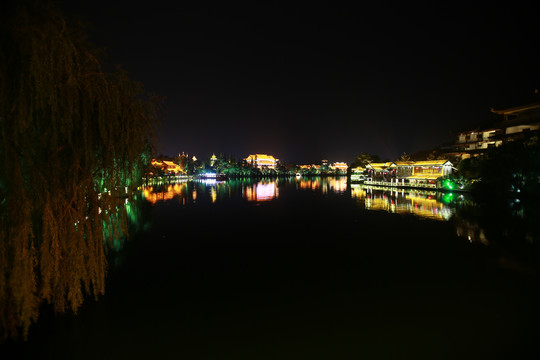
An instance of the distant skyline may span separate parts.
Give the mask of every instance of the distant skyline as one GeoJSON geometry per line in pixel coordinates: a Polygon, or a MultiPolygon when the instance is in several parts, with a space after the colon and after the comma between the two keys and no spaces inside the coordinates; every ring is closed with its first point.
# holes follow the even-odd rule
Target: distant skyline
{"type": "Polygon", "coordinates": [[[150,3],[85,1],[63,2],[63,8],[91,24],[88,30],[90,41],[106,49],[107,64],[121,64],[131,78],[142,82],[146,90],[165,97],[166,115],[158,132],[158,151],[170,155],[185,152],[204,159],[214,153],[233,154],[237,159],[253,153],[272,154],[286,163],[313,163],[324,159],[350,162],[361,152],[373,153],[392,160],[405,152],[410,154],[452,140],[453,132],[491,117],[490,108],[501,108],[529,101],[540,86],[540,64],[536,51],[539,34],[535,13],[529,9],[501,3],[481,8],[435,5],[416,7],[408,3],[397,6],[387,4],[347,5],[335,3],[322,6],[311,4],[285,5],[257,2],[241,4],[154,1],[150,3]]]}

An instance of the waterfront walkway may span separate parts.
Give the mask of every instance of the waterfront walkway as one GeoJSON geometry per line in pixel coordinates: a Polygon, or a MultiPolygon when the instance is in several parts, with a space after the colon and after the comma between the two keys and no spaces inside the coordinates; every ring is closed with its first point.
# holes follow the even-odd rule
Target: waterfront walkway
{"type": "MultiPolygon", "coordinates": [[[[394,187],[413,188],[428,189],[445,190],[442,188],[437,187],[437,184],[421,183],[408,183],[396,181],[386,182],[388,181],[379,181],[365,180],[362,184],[371,186],[390,187],[394,187]]],[[[351,181],[354,182],[354,180],[351,181]]]]}

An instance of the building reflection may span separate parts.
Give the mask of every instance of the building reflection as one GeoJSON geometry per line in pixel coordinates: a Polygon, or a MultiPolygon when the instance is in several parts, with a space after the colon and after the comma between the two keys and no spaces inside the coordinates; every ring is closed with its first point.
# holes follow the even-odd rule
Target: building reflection
{"type": "Polygon", "coordinates": [[[319,178],[302,178],[297,181],[297,186],[299,189],[308,190],[316,190],[320,189],[321,185],[321,182],[319,178]]]}
{"type": "Polygon", "coordinates": [[[258,182],[251,184],[246,184],[243,188],[243,197],[250,201],[257,201],[257,202],[273,200],[279,196],[279,191],[278,187],[277,180],[262,180],[258,182]]]}
{"type": "Polygon", "coordinates": [[[159,201],[171,200],[176,196],[183,198],[185,198],[187,194],[187,184],[185,181],[184,183],[180,183],[164,185],[160,186],[147,186],[142,188],[143,195],[146,200],[152,204],[155,204],[159,201]]]}
{"type": "Polygon", "coordinates": [[[307,178],[300,178],[297,182],[297,188],[305,190],[320,191],[324,194],[333,193],[343,193],[347,191],[347,177],[342,176],[340,177],[327,177],[323,178],[319,177],[307,178]]]}
{"type": "Polygon", "coordinates": [[[473,221],[468,219],[464,219],[459,216],[455,220],[456,234],[459,237],[466,238],[470,242],[477,242],[486,245],[489,243],[486,234],[484,230],[479,223],[473,221]]]}
{"type": "Polygon", "coordinates": [[[238,194],[249,201],[268,201],[279,197],[279,191],[277,179],[242,180],[217,181],[214,179],[205,179],[207,180],[186,181],[179,183],[148,186],[142,188],[143,195],[146,200],[152,204],[156,204],[158,202],[176,199],[184,205],[200,202],[208,202],[215,203],[220,200],[229,199],[238,194]]]}
{"type": "MultiPolygon", "coordinates": [[[[278,198],[280,194],[279,184],[280,182],[288,183],[289,180],[280,180],[276,178],[266,178],[261,179],[233,179],[225,181],[218,181],[215,179],[200,179],[193,181],[184,181],[168,184],[160,184],[148,186],[142,188],[143,195],[146,200],[152,204],[163,201],[177,199],[184,205],[200,202],[208,201],[214,203],[224,199],[230,199],[235,196],[239,195],[248,201],[260,202],[269,201],[278,198]]],[[[316,191],[325,194],[338,193],[338,194],[347,192],[348,186],[346,177],[332,177],[326,178],[314,177],[310,178],[294,179],[297,189],[302,189],[316,191]]]]}
{"type": "Polygon", "coordinates": [[[347,191],[347,177],[339,177],[335,178],[327,178],[323,179],[323,184],[327,185],[323,188],[323,193],[325,194],[330,192],[337,193],[343,193],[347,191]]]}
{"type": "Polygon", "coordinates": [[[443,196],[440,192],[423,190],[410,190],[390,188],[377,188],[355,184],[351,184],[351,196],[359,202],[364,204],[365,209],[384,211],[392,213],[405,214],[412,214],[419,217],[445,221],[450,219],[455,210],[443,202],[443,196]]]}
{"type": "Polygon", "coordinates": [[[465,238],[472,243],[479,243],[485,245],[492,244],[505,245],[515,243],[520,240],[530,244],[540,242],[540,231],[538,225],[538,218],[540,218],[540,205],[533,201],[529,201],[522,203],[520,199],[497,199],[487,203],[479,204],[472,201],[462,201],[456,208],[456,213],[453,219],[456,227],[456,234],[461,237],[465,238]]]}

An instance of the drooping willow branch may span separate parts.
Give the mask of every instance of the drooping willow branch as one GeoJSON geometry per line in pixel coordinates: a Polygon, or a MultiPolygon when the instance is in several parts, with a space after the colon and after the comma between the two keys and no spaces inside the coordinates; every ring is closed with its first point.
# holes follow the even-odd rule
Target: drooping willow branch
{"type": "Polygon", "coordinates": [[[153,140],[153,127],[157,118],[157,100],[143,94],[141,85],[129,79],[124,71],[105,73],[96,50],[86,40],[81,28],[67,23],[60,11],[46,2],[35,2],[5,5],[0,14],[0,301],[0,338],[26,334],[31,323],[37,319],[39,305],[44,301],[50,302],[56,311],[75,310],[81,305],[85,293],[97,296],[103,293],[106,268],[105,248],[125,229],[125,209],[113,192],[136,185],[148,160],[148,149],[153,140]]]}

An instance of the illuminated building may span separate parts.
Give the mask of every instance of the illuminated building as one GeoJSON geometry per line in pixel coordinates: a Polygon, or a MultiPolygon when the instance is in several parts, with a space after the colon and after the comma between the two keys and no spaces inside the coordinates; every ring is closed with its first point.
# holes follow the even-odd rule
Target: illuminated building
{"type": "Polygon", "coordinates": [[[365,172],[366,174],[366,168],[359,166],[360,167],[352,168],[351,171],[351,181],[364,181],[366,178],[365,172]]]}
{"type": "Polygon", "coordinates": [[[366,184],[392,186],[400,186],[423,187],[433,188],[437,187],[437,179],[452,173],[453,165],[449,160],[426,160],[424,161],[406,161],[400,162],[370,163],[366,166],[367,172],[366,184]]]}
{"type": "Polygon", "coordinates": [[[163,160],[164,161],[154,159],[151,161],[151,165],[157,167],[161,168],[166,174],[178,174],[185,173],[181,166],[171,161],[163,160]]]}
{"type": "Polygon", "coordinates": [[[210,159],[210,165],[212,168],[217,160],[218,160],[216,156],[214,155],[216,154],[212,154],[211,158],[210,159]]]}
{"type": "Polygon", "coordinates": [[[447,160],[428,160],[424,161],[420,161],[414,162],[412,175],[407,178],[411,185],[419,185],[423,184],[428,185],[434,185],[432,187],[436,187],[436,180],[441,177],[451,174],[452,170],[452,163],[447,160]]]}
{"type": "Polygon", "coordinates": [[[463,158],[467,158],[476,155],[483,154],[488,148],[499,146],[503,143],[500,139],[496,141],[491,138],[502,130],[495,128],[482,129],[476,128],[474,129],[460,132],[457,136],[457,142],[454,144],[455,150],[449,154],[453,155],[457,155],[463,158]]]}
{"type": "Polygon", "coordinates": [[[398,179],[403,179],[408,177],[412,175],[413,173],[414,166],[415,162],[413,161],[396,161],[395,163],[397,170],[396,175],[398,179]]]}
{"type": "Polygon", "coordinates": [[[304,171],[308,171],[312,170],[316,172],[319,172],[321,167],[321,165],[317,165],[313,164],[311,165],[298,165],[298,169],[304,171]]]}
{"type": "Polygon", "coordinates": [[[368,173],[367,178],[368,181],[379,181],[388,182],[397,177],[397,165],[393,162],[386,162],[384,163],[367,163],[366,168],[368,173]]]}
{"type": "Polygon", "coordinates": [[[244,160],[246,163],[254,167],[261,168],[259,169],[265,168],[274,169],[277,165],[279,161],[279,159],[277,159],[270,155],[262,154],[257,154],[253,155],[250,155],[246,158],[244,160]]]}
{"type": "Polygon", "coordinates": [[[492,120],[481,123],[472,128],[466,129],[457,133],[453,144],[443,150],[449,155],[465,158],[482,155],[490,148],[500,146],[505,142],[515,140],[536,132],[540,132],[540,101],[528,104],[499,110],[491,110],[493,114],[504,116],[504,120],[492,120]]]}
{"type": "Polygon", "coordinates": [[[348,166],[346,163],[342,162],[336,162],[328,166],[333,170],[338,170],[342,172],[347,172],[348,166]]]}
{"type": "Polygon", "coordinates": [[[491,138],[496,141],[501,141],[503,142],[518,139],[533,132],[538,132],[540,129],[540,101],[534,103],[500,110],[491,109],[493,113],[504,116],[504,120],[500,124],[504,130],[494,134],[491,138]]]}

